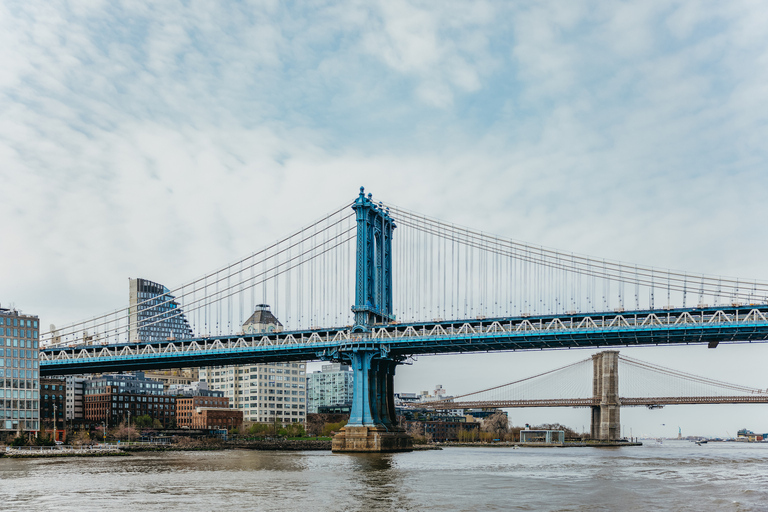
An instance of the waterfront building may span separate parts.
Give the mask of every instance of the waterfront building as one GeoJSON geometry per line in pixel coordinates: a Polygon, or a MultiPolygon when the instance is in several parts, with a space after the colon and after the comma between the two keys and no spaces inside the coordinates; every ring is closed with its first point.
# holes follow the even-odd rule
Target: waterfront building
{"type": "Polygon", "coordinates": [[[191,429],[224,429],[228,430],[240,428],[243,423],[243,411],[229,408],[219,408],[199,407],[194,410],[191,425],[191,429]]]}
{"type": "Polygon", "coordinates": [[[768,438],[768,434],[757,434],[747,429],[742,429],[737,432],[737,436],[736,441],[758,442],[763,442],[768,438]]]}
{"type": "Polygon", "coordinates": [[[40,396],[39,400],[40,408],[40,431],[55,431],[55,440],[64,441],[64,432],[66,429],[66,379],[40,378],[40,396]]]}
{"type": "Polygon", "coordinates": [[[563,444],[565,440],[565,435],[564,430],[533,430],[526,427],[525,429],[520,431],[520,443],[532,443],[555,444],[563,444]]]}
{"type": "Polygon", "coordinates": [[[229,405],[229,399],[225,397],[198,396],[182,397],[176,396],[177,427],[182,428],[203,429],[224,428],[228,429],[241,427],[243,420],[243,411],[231,409],[229,405]]]}
{"type": "Polygon", "coordinates": [[[83,405],[84,389],[86,378],[80,375],[70,375],[65,377],[66,391],[66,411],[65,416],[67,421],[71,422],[75,420],[80,420],[84,419],[84,410],[83,405]]]}
{"type": "Polygon", "coordinates": [[[320,371],[311,373],[307,377],[307,413],[349,412],[351,406],[353,394],[353,372],[350,366],[339,363],[324,364],[320,371]]]}
{"type": "Polygon", "coordinates": [[[236,366],[207,367],[201,370],[201,381],[205,380],[211,389],[223,392],[230,400],[230,407],[242,410],[246,420],[254,422],[272,422],[276,419],[282,423],[304,422],[306,417],[305,388],[305,363],[276,363],[236,366]]]}
{"type": "MultiPolygon", "coordinates": [[[[222,391],[229,400],[230,408],[243,410],[244,420],[254,422],[272,422],[276,420],[282,423],[304,422],[306,418],[306,362],[280,362],[248,365],[204,367],[200,369],[200,382],[205,381],[209,389],[222,391]]],[[[253,334],[282,331],[282,324],[271,312],[268,305],[260,304],[242,327],[244,334],[253,334]]]]}
{"type": "Polygon", "coordinates": [[[129,341],[134,342],[163,341],[169,338],[182,339],[192,337],[192,330],[179,303],[174,296],[170,294],[170,290],[161,284],[141,278],[129,279],[129,341]]]}
{"type": "Polygon", "coordinates": [[[0,308],[0,438],[13,436],[19,431],[39,431],[39,371],[38,366],[39,320],[36,315],[26,315],[14,309],[0,308]]]}
{"type": "Polygon", "coordinates": [[[169,428],[176,425],[176,398],[158,394],[138,393],[127,391],[123,388],[113,385],[108,385],[104,387],[87,388],[84,402],[85,420],[92,422],[105,422],[109,428],[122,422],[130,423],[140,416],[148,416],[159,421],[163,427],[169,428]]]}

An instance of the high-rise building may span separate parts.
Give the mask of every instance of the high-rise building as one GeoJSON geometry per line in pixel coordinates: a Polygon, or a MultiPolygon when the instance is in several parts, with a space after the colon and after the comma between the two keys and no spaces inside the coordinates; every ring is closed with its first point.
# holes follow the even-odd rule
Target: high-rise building
{"type": "Polygon", "coordinates": [[[63,436],[66,429],[65,419],[66,399],[66,383],[65,379],[44,378],[40,378],[40,419],[41,423],[40,428],[43,431],[55,432],[54,440],[64,441],[63,436]]]}
{"type": "Polygon", "coordinates": [[[0,308],[0,361],[0,437],[6,437],[18,431],[39,431],[39,371],[38,366],[39,320],[37,316],[25,315],[14,309],[0,308]]]}
{"type": "Polygon", "coordinates": [[[130,423],[140,416],[148,416],[153,419],[159,420],[163,427],[168,428],[175,426],[176,419],[176,398],[162,395],[135,394],[114,386],[108,386],[97,389],[95,394],[86,394],[84,400],[85,420],[99,422],[104,420],[108,428],[122,422],[130,423]]]}
{"type": "MultiPolygon", "coordinates": [[[[209,389],[223,391],[225,396],[229,398],[230,407],[243,410],[243,420],[254,422],[271,422],[277,420],[284,424],[306,421],[306,362],[286,362],[233,366],[221,366],[200,368],[200,380],[207,382],[209,389]]],[[[282,325],[265,304],[261,304],[242,326],[244,334],[253,334],[275,332],[282,330],[282,325]]]]}
{"type": "MultiPolygon", "coordinates": [[[[134,342],[161,341],[169,339],[183,339],[192,337],[192,330],[180,305],[166,286],[144,279],[129,279],[129,341],[134,342]]],[[[198,370],[194,368],[180,368],[182,369],[156,370],[149,372],[145,377],[162,381],[166,391],[171,384],[187,384],[198,380],[198,370]]]]}
{"type": "Polygon", "coordinates": [[[83,404],[84,396],[84,387],[85,377],[76,375],[70,375],[65,377],[66,387],[66,420],[68,421],[84,419],[84,408],[83,404]]]}
{"type": "Polygon", "coordinates": [[[147,415],[160,421],[163,426],[168,427],[175,425],[176,411],[175,398],[164,395],[162,382],[146,378],[143,372],[134,372],[134,374],[108,374],[86,380],[84,384],[84,419],[90,421],[104,421],[109,425],[115,425],[121,422],[128,422],[140,416],[147,415]]]}
{"type": "Polygon", "coordinates": [[[169,338],[182,339],[192,337],[192,330],[179,304],[174,296],[170,294],[170,290],[161,284],[140,278],[135,279],[129,279],[129,341],[133,342],[162,341],[169,338]]]}
{"type": "Polygon", "coordinates": [[[338,363],[334,363],[321,366],[321,371],[312,373],[307,376],[307,413],[318,413],[320,407],[329,407],[342,408],[351,406],[353,393],[353,372],[350,366],[338,363]]]}

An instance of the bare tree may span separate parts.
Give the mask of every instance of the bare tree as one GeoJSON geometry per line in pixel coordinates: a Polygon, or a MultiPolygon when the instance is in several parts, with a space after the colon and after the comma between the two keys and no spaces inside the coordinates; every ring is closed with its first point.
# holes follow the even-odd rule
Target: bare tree
{"type": "Polygon", "coordinates": [[[488,417],[483,422],[482,427],[483,431],[495,434],[497,437],[502,438],[508,431],[508,418],[506,414],[500,411],[488,417]]]}

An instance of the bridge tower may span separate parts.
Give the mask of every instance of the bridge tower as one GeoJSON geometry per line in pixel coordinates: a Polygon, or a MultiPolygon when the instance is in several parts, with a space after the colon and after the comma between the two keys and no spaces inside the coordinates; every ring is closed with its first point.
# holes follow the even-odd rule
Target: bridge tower
{"type": "Polygon", "coordinates": [[[352,207],[356,213],[357,229],[356,276],[355,305],[351,308],[355,314],[355,331],[367,331],[372,324],[385,323],[395,320],[392,314],[392,235],[396,226],[386,210],[372,201],[372,194],[364,195],[364,187],[361,187],[359,195],[352,207]]]}
{"type": "Polygon", "coordinates": [[[600,402],[598,406],[592,406],[591,427],[591,438],[598,440],[616,440],[620,438],[620,407],[618,381],[618,362],[619,351],[603,351],[592,356],[593,362],[593,397],[600,402]]]}
{"type": "Polygon", "coordinates": [[[394,322],[392,311],[392,235],[396,226],[386,209],[373,203],[371,193],[366,197],[362,186],[359,195],[352,207],[356,211],[357,229],[356,275],[355,305],[351,308],[355,315],[355,323],[353,330],[357,337],[353,342],[339,348],[333,357],[346,362],[353,368],[353,402],[349,421],[333,439],[331,448],[335,452],[383,452],[406,451],[412,449],[412,439],[397,426],[394,404],[394,380],[395,368],[401,361],[389,356],[387,347],[375,342],[370,335],[372,325],[394,322]]]}

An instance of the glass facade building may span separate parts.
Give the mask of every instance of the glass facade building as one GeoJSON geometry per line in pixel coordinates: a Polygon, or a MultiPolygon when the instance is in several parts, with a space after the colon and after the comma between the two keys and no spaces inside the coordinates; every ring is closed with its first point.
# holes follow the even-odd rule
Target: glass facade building
{"type": "Polygon", "coordinates": [[[192,330],[179,304],[167,288],[161,284],[140,278],[129,280],[129,342],[139,342],[162,341],[170,338],[183,339],[192,337],[192,330]]]}
{"type": "Polygon", "coordinates": [[[353,387],[353,372],[350,366],[337,363],[322,365],[321,371],[312,373],[307,376],[307,413],[318,413],[318,407],[343,407],[352,405],[353,387]]]}
{"type": "Polygon", "coordinates": [[[39,362],[38,355],[39,333],[39,320],[37,316],[24,315],[15,310],[0,308],[0,437],[6,437],[10,434],[20,431],[39,431],[39,362]]]}

